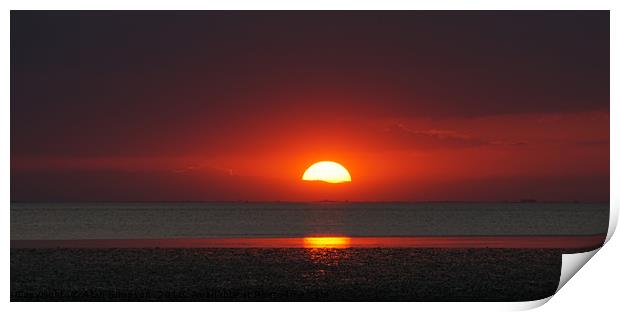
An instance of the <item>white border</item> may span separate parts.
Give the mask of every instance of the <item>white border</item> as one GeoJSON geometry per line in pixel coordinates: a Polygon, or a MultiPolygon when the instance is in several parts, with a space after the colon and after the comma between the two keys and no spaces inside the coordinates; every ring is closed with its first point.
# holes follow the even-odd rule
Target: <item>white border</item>
{"type": "MultiPolygon", "coordinates": [[[[50,0],[17,1],[10,0],[1,2],[5,9],[2,16],[3,72],[2,94],[4,99],[2,107],[4,121],[1,125],[2,155],[5,165],[2,177],[2,195],[8,205],[2,210],[5,238],[10,237],[10,228],[8,203],[10,199],[10,71],[9,69],[10,9],[106,9],[207,9],[322,9],[329,10],[348,9],[369,9],[464,10],[492,9],[499,10],[595,9],[611,11],[612,36],[611,85],[617,84],[618,63],[612,55],[618,55],[618,10],[620,1],[581,1],[571,0],[555,1],[533,0],[510,1],[484,0],[388,1],[351,0],[347,1],[325,0],[306,1],[266,0],[209,1],[163,0],[144,1],[114,0],[104,1],[50,0]]],[[[439,311],[466,310],[510,310],[536,307],[549,300],[526,303],[309,303],[304,304],[286,303],[266,303],[260,304],[244,303],[205,303],[150,303],[145,306],[134,303],[111,303],[101,304],[77,303],[35,304],[9,303],[9,279],[10,273],[9,240],[4,239],[2,275],[4,279],[1,292],[5,308],[21,311],[46,309],[81,312],[85,310],[108,312],[111,308],[126,310],[144,308],[160,311],[167,311],[180,308],[187,309],[211,308],[216,309],[280,311],[290,312],[291,309],[314,312],[318,309],[338,310],[351,309],[366,311],[388,308],[392,310],[431,309],[439,311]]],[[[616,193],[612,192],[610,230],[607,244],[584,270],[589,274],[578,274],[544,309],[556,311],[566,308],[612,307],[618,305],[615,299],[620,255],[617,240],[608,242],[616,226],[620,199],[616,193]]],[[[611,87],[611,190],[620,190],[620,175],[618,163],[620,159],[620,139],[619,110],[617,100],[617,87],[611,87]]]]}

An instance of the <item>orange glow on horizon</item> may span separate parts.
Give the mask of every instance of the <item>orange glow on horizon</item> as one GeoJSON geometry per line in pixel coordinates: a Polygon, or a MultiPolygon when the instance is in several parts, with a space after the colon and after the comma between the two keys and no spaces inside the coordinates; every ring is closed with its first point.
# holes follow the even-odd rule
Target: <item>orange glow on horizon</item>
{"type": "Polygon", "coordinates": [[[332,237],[278,238],[180,238],[164,239],[113,239],[59,240],[10,240],[10,248],[312,248],[316,249],[325,248],[521,248],[599,248],[605,240],[606,234],[596,234],[594,235],[562,236],[439,236],[397,237],[332,237]]]}
{"type": "Polygon", "coordinates": [[[303,240],[304,248],[346,248],[350,247],[350,243],[351,239],[350,237],[305,237],[303,240]]]}
{"type": "Polygon", "coordinates": [[[351,177],[348,171],[345,167],[338,163],[331,161],[320,161],[310,166],[304,173],[301,180],[308,181],[322,181],[330,183],[336,183],[351,182],[351,177]]]}

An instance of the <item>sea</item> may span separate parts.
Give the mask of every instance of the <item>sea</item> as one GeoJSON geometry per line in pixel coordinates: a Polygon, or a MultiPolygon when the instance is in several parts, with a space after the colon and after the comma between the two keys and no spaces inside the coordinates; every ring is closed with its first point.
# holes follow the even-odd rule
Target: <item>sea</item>
{"type": "Polygon", "coordinates": [[[607,233],[609,220],[609,203],[395,203],[353,202],[316,202],[304,203],[270,202],[253,203],[239,202],[175,202],[71,203],[14,203],[10,206],[11,240],[127,239],[262,237],[348,236],[352,237],[471,236],[518,236],[590,235],[607,233]]]}

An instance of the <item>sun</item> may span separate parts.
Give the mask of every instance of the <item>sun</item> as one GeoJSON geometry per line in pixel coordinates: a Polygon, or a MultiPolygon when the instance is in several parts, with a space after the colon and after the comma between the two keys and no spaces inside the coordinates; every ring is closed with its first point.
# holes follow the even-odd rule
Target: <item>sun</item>
{"type": "Polygon", "coordinates": [[[336,183],[351,182],[351,177],[347,169],[339,163],[331,161],[322,161],[315,163],[308,168],[307,168],[302,177],[302,180],[309,181],[322,181],[330,183],[336,183]]]}

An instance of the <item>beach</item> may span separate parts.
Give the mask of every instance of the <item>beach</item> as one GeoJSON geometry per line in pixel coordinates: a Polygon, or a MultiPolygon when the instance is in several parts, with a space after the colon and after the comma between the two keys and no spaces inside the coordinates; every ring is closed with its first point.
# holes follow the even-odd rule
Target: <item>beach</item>
{"type": "Polygon", "coordinates": [[[217,248],[195,249],[153,248],[131,249],[11,249],[11,301],[473,301],[523,301],[540,299],[552,295],[557,288],[560,273],[562,249],[492,249],[374,248],[370,249],[348,248],[313,249],[295,248],[217,248]]]}

